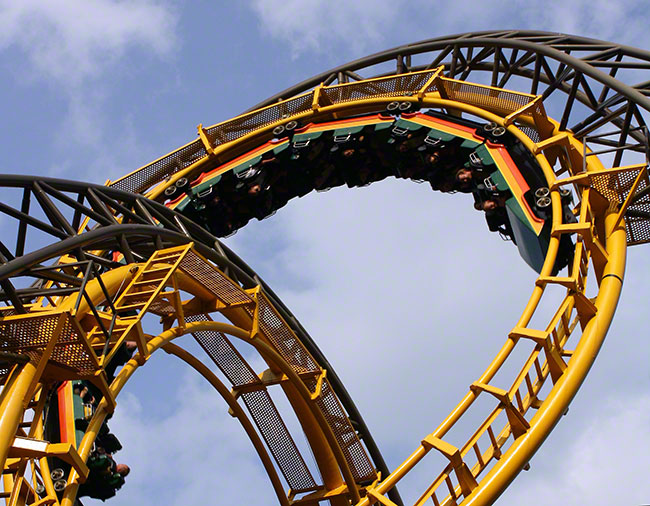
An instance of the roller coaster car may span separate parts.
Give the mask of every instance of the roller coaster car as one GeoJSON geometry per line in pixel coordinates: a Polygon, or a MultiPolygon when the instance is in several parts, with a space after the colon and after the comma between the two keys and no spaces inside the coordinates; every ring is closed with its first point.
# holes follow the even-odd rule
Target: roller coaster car
{"type": "MultiPolygon", "coordinates": [[[[58,385],[51,393],[48,400],[44,424],[44,436],[47,441],[54,442],[70,443],[77,449],[85,431],[83,424],[92,413],[92,407],[84,403],[79,394],[82,385],[82,381],[65,381],[58,385]]],[[[51,472],[51,478],[56,492],[60,493],[66,488],[66,478],[72,466],[62,460],[54,457],[49,457],[48,462],[51,472]]]]}
{"type": "MultiPolygon", "coordinates": [[[[534,156],[504,128],[492,123],[486,124],[435,111],[419,112],[403,112],[398,105],[390,114],[365,115],[306,125],[290,124],[282,130],[274,129],[274,138],[189,182],[179,180],[170,192],[168,205],[220,236],[228,235],[253,217],[264,218],[295,197],[300,197],[313,190],[323,191],[339,185],[363,186],[391,175],[421,182],[429,181],[433,189],[473,193],[476,203],[494,199],[500,203],[498,212],[485,213],[489,229],[514,242],[524,260],[537,272],[541,270],[550,241],[551,219],[551,200],[545,177],[534,156]],[[454,178],[463,168],[471,175],[470,182],[461,184],[454,178]]],[[[558,271],[571,261],[573,245],[567,236],[563,236],[554,272],[558,271]]],[[[571,221],[570,195],[562,195],[564,220],[571,221]]]]}
{"type": "MultiPolygon", "coordinates": [[[[44,423],[44,433],[47,441],[70,443],[77,449],[84,435],[94,411],[93,405],[83,401],[79,393],[88,385],[82,381],[63,381],[52,393],[49,398],[44,423]]],[[[88,496],[104,500],[115,495],[115,491],[124,484],[124,478],[114,471],[115,465],[111,455],[123,448],[116,436],[109,432],[108,426],[104,422],[98,432],[93,450],[87,462],[90,472],[88,480],[80,487],[79,496],[88,496]]],[[[48,462],[55,491],[62,493],[66,486],[66,477],[69,473],[71,466],[67,463],[57,458],[49,457],[48,462]]]]}
{"type": "MultiPolygon", "coordinates": [[[[483,201],[502,197],[505,213],[486,213],[486,219],[491,230],[500,232],[514,241],[522,257],[537,273],[541,270],[549,244],[551,224],[549,191],[541,168],[530,152],[503,128],[490,123],[483,125],[473,121],[431,111],[425,113],[403,114],[395,122],[391,129],[392,135],[389,141],[403,147],[402,153],[410,152],[412,145],[419,145],[418,151],[427,152],[445,147],[455,146],[456,171],[465,168],[472,173],[472,184],[464,190],[471,190],[477,200],[483,201]],[[498,215],[503,215],[502,226],[498,222],[498,215]]],[[[555,273],[568,264],[571,258],[573,247],[569,238],[564,235],[554,270],[555,273]]],[[[563,212],[566,221],[574,217],[568,206],[571,201],[566,197],[563,202],[563,212]]]]}

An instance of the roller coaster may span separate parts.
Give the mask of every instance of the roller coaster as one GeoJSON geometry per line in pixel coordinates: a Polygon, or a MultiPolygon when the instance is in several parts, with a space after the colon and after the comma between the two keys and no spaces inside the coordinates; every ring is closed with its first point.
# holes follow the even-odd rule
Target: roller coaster
{"type": "Polygon", "coordinates": [[[206,128],[198,125],[198,139],[106,185],[22,175],[1,175],[3,231],[13,227],[15,238],[5,231],[0,244],[0,380],[0,456],[6,505],[75,505],[81,497],[111,498],[125,481],[112,456],[122,446],[106,426],[124,386],[157,350],[162,350],[188,364],[218,392],[253,444],[280,505],[404,505],[397,486],[408,473],[425,468],[430,480],[418,491],[414,505],[492,504],[527,464],[566,411],[594,361],[613,318],[623,282],[627,246],[650,242],[650,197],[648,133],[644,117],[650,110],[650,52],[602,41],[548,32],[495,31],[454,35],[399,47],[334,68],[267,99],[239,116],[206,128]],[[487,228],[510,242],[538,276],[519,320],[505,336],[505,343],[448,416],[428,434],[418,435],[413,450],[396,469],[389,469],[366,424],[336,372],[306,330],[268,285],[219,239],[276,212],[292,199],[338,186],[362,187],[389,176],[427,183],[436,192],[472,194],[476,209],[485,213],[487,228]],[[546,325],[531,326],[543,296],[557,308],[546,325]],[[203,361],[173,340],[190,334],[207,355],[203,361]],[[287,408],[278,407],[269,392],[285,395],[287,408]],[[295,438],[304,435],[312,455],[300,450],[295,438]],[[445,465],[434,470],[429,454],[441,455],[445,465]],[[288,424],[285,409],[300,423],[288,424]],[[256,370],[252,363],[265,363],[265,370],[256,370]],[[516,370],[508,379],[498,372],[516,370]]]}

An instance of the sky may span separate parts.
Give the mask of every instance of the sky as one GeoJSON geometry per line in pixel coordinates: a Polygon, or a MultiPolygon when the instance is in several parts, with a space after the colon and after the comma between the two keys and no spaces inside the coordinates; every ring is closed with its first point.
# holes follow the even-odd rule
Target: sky
{"type": "MultiPolygon", "coordinates": [[[[399,45],[449,34],[492,29],[536,29],[575,34],[649,48],[648,14],[635,2],[579,1],[510,1],[436,3],[422,0],[328,0],[243,0],[239,2],[128,0],[0,1],[0,151],[3,172],[41,175],[100,183],[114,179],[194,139],[197,124],[211,125],[236,115],[281,90],[336,65],[399,45]]],[[[473,210],[469,197],[434,194],[423,185],[391,180],[360,189],[311,194],[286,206],[272,218],[250,224],[226,242],[271,285],[312,335],[347,386],[390,466],[395,467],[439,424],[493,357],[522,311],[534,285],[535,275],[521,260],[513,246],[488,233],[482,216],[473,210]]],[[[498,504],[636,505],[650,503],[650,399],[649,348],[643,322],[649,294],[647,247],[630,248],[625,284],[618,311],[601,353],[569,412],[498,504]]],[[[178,361],[160,352],[129,383],[110,426],[126,447],[115,457],[133,467],[126,486],[110,504],[274,504],[271,488],[250,445],[219,397],[178,361]]],[[[427,476],[422,470],[399,487],[404,498],[418,497],[427,476]]]]}

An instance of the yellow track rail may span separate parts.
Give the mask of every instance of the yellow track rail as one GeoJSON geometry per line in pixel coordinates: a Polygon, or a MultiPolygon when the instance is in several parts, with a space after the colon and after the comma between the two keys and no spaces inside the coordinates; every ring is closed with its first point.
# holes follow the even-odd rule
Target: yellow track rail
{"type": "MultiPolygon", "coordinates": [[[[115,332],[108,344],[86,303],[73,312],[77,294],[31,310],[30,314],[0,318],[0,335],[6,336],[23,328],[47,338],[35,361],[13,367],[0,394],[0,461],[4,466],[5,497],[10,505],[73,504],[95,436],[106,416],[115,408],[117,396],[135,371],[158,349],[164,349],[190,364],[220,393],[247,432],[268,473],[280,504],[313,505],[325,500],[334,505],[394,505],[386,493],[423,462],[432,450],[442,454],[449,462],[422,492],[415,504],[490,504],[500,495],[537,450],[567,408],[591,367],[614,315],[623,280],[627,245],[624,213],[640,183],[648,181],[645,165],[605,169],[595,156],[584,157],[584,146],[547,117],[539,97],[443,78],[441,69],[326,87],[206,129],[198,128],[204,155],[180,164],[177,151],[155,162],[161,169],[153,175],[150,164],[111,184],[117,186],[138,180],[154,199],[181,177],[189,177],[264,141],[271,129],[292,119],[313,120],[342,117],[382,109],[388,102],[396,100],[473,115],[503,126],[533,153],[543,170],[551,192],[553,210],[551,239],[545,263],[520,318],[506,337],[504,345],[447,418],[429,434],[422,435],[414,451],[389,477],[364,474],[342,440],[355,435],[344,415],[333,422],[322,398],[330,392],[325,370],[313,359],[259,289],[244,290],[189,246],[157,252],[144,264],[133,264],[102,275],[118,310],[135,312],[138,316],[116,318],[115,332]],[[240,394],[280,384],[298,418],[313,452],[324,483],[302,490],[286,490],[275,465],[237,400],[240,394]],[[55,379],[90,378],[105,394],[78,449],[40,446],[40,450],[24,450],[21,437],[43,440],[44,393],[55,379]],[[251,384],[236,385],[230,392],[211,371],[170,342],[178,336],[203,332],[222,338],[227,335],[254,348],[269,366],[251,384]],[[86,367],[66,376],[47,361],[60,347],[62,328],[76,339],[88,360],[86,367]],[[491,408],[480,416],[473,432],[457,447],[444,438],[468,413],[480,395],[492,399],[491,408]],[[102,366],[127,338],[137,341],[138,351],[109,386],[102,366]],[[553,316],[543,328],[529,326],[543,296],[553,284],[565,288],[553,316]],[[73,468],[62,497],[54,491],[46,457],[66,458],[73,468]],[[575,257],[565,276],[551,276],[562,235],[575,237],[575,257]],[[559,188],[571,184],[581,199],[576,209],[577,223],[563,224],[559,188]],[[517,347],[532,349],[514,377],[506,383],[492,381],[517,347]],[[163,328],[156,334],[146,332],[141,319],[151,312],[162,316],[163,328]],[[534,142],[522,131],[523,127],[535,128],[541,140],[534,142]],[[211,321],[209,314],[221,313],[231,324],[211,321]],[[544,399],[539,395],[547,380],[553,385],[544,399]],[[597,286],[586,286],[590,268],[597,286]],[[555,173],[552,167],[558,158],[563,169],[555,173]],[[45,491],[38,496],[35,491],[41,483],[45,491]],[[279,119],[254,122],[262,117],[279,119]]],[[[88,290],[95,305],[102,304],[104,296],[98,287],[89,282],[88,290]]]]}

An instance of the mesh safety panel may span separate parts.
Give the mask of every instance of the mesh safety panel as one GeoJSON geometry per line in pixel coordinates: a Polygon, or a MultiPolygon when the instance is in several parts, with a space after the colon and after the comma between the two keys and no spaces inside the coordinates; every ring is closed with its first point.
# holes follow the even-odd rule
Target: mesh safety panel
{"type": "MultiPolygon", "coordinates": [[[[322,412],[333,431],[357,482],[373,481],[376,476],[375,470],[357,436],[338,399],[326,380],[323,380],[321,394],[316,402],[320,411],[322,412]]],[[[316,371],[320,368],[295,335],[278,314],[263,294],[258,294],[259,328],[269,339],[276,349],[291,366],[299,373],[304,372],[316,371]]],[[[310,391],[314,392],[317,384],[317,379],[307,379],[306,384],[310,391]]],[[[250,315],[252,310],[247,308],[250,315]]]]}
{"type": "MultiPolygon", "coordinates": [[[[357,483],[376,480],[376,472],[370,460],[355,431],[345,413],[338,399],[325,378],[322,385],[321,394],[316,401],[320,411],[322,412],[333,432],[357,483]]],[[[306,382],[312,391],[316,386],[316,380],[306,382]]]]}
{"type": "Polygon", "coordinates": [[[57,344],[54,349],[50,357],[50,361],[69,367],[82,374],[85,374],[94,372],[96,368],[95,364],[91,357],[86,350],[85,346],[81,342],[71,343],[63,345],[57,344]]]}
{"type": "Polygon", "coordinates": [[[201,141],[197,140],[183,147],[164,157],[159,159],[112,183],[108,186],[115,188],[131,192],[140,193],[170,176],[208,155],[201,141]]]}
{"type": "Polygon", "coordinates": [[[160,298],[152,303],[149,307],[149,311],[157,315],[161,316],[165,316],[171,314],[175,312],[175,308],[167,299],[160,298]]]}
{"type": "Polygon", "coordinates": [[[95,368],[92,360],[82,342],[83,337],[78,334],[74,328],[70,317],[66,315],[55,347],[50,358],[50,360],[72,368],[83,373],[93,371],[95,368]]]}
{"type": "MultiPolygon", "coordinates": [[[[292,367],[295,371],[299,373],[316,371],[320,369],[316,362],[286,323],[269,302],[262,293],[258,294],[259,318],[259,328],[269,339],[276,350],[292,367]]],[[[245,308],[252,317],[253,312],[253,308],[245,308]]]]}
{"type": "MultiPolygon", "coordinates": [[[[52,314],[35,317],[29,317],[16,320],[0,321],[0,350],[29,355],[32,360],[38,360],[55,333],[59,319],[62,315],[56,314],[52,314]]],[[[50,360],[60,365],[70,368],[83,374],[96,370],[96,364],[82,342],[83,337],[78,334],[68,315],[63,315],[63,322],[57,343],[52,352],[50,360]]]]}
{"type": "MultiPolygon", "coordinates": [[[[207,128],[205,132],[210,145],[215,147],[222,144],[233,141],[264,127],[303,112],[311,110],[314,92],[310,92],[246,114],[207,128]]],[[[403,74],[354,83],[325,87],[320,92],[327,102],[338,103],[361,100],[371,97],[389,97],[413,94],[423,88],[437,70],[403,74]]],[[[110,184],[111,187],[132,192],[142,192],[208,155],[201,140],[197,140],[157,160],[110,184]]],[[[443,78],[444,88],[450,99],[465,102],[487,109],[504,116],[519,109],[533,100],[534,96],[496,89],[443,78]]],[[[437,88],[437,83],[431,83],[425,91],[434,92],[437,88]]],[[[526,112],[524,116],[531,116],[532,112],[526,112]]]]}
{"type": "MultiPolygon", "coordinates": [[[[240,386],[250,384],[261,384],[261,381],[232,344],[224,334],[220,332],[210,331],[200,331],[193,334],[198,343],[210,357],[228,379],[235,386],[240,386]]],[[[186,321],[190,322],[207,321],[211,321],[205,314],[186,316],[186,321]]]]}
{"type": "MultiPolygon", "coordinates": [[[[623,171],[602,175],[590,176],[590,185],[612,203],[620,205],[625,201],[640,170],[641,169],[623,171]]],[[[627,241],[629,245],[640,244],[650,242],[650,199],[648,194],[628,206],[625,218],[627,241]]],[[[648,187],[648,181],[643,179],[637,189],[637,194],[648,187]]]]}
{"type": "Polygon", "coordinates": [[[193,251],[189,251],[180,264],[181,269],[193,277],[209,290],[222,302],[227,305],[253,302],[252,298],[237,285],[221,272],[193,251]]]}
{"type": "MultiPolygon", "coordinates": [[[[4,383],[5,380],[10,371],[12,366],[8,364],[4,363],[0,363],[0,384],[4,383]]],[[[2,307],[0,310],[0,317],[5,318],[3,317],[12,316],[18,314],[14,307],[2,307]]]]}
{"type": "Polygon", "coordinates": [[[317,488],[314,480],[277,409],[266,390],[242,393],[242,398],[287,482],[292,490],[296,492],[303,492],[317,488]]]}
{"type": "Polygon", "coordinates": [[[57,314],[34,317],[24,318],[16,320],[0,321],[0,339],[2,342],[2,349],[6,351],[16,352],[20,352],[38,348],[44,348],[52,337],[56,328],[60,315],[57,314]]]}
{"type": "Polygon", "coordinates": [[[0,384],[4,384],[11,369],[11,366],[7,365],[4,364],[0,364],[0,384]]]}
{"type": "MultiPolygon", "coordinates": [[[[650,242],[650,219],[647,217],[650,216],[650,195],[646,195],[633,203],[628,207],[625,220],[626,224],[627,241],[630,245],[650,242]],[[630,215],[635,212],[644,213],[644,217],[630,215]]],[[[647,180],[642,180],[637,190],[637,192],[647,189],[648,185],[647,180]]]]}
{"type": "Polygon", "coordinates": [[[529,126],[524,125],[516,124],[517,127],[535,143],[539,143],[541,139],[541,138],[538,131],[534,128],[529,126]]]}
{"type": "Polygon", "coordinates": [[[229,121],[216,125],[206,129],[206,134],[211,144],[217,145],[235,140],[247,134],[271,124],[282,120],[294,115],[311,109],[313,97],[313,92],[308,93],[250,113],[240,116],[229,121]]]}
{"type": "MultiPolygon", "coordinates": [[[[241,394],[242,399],[282,473],[291,489],[298,492],[316,489],[316,484],[284,422],[268,393],[262,386],[260,380],[229,340],[223,333],[212,331],[200,331],[192,334],[196,340],[217,366],[234,386],[260,384],[260,390],[241,394]]],[[[208,317],[204,315],[195,315],[187,317],[187,321],[208,321],[208,317]]]]}
{"type": "MultiPolygon", "coordinates": [[[[535,99],[535,96],[523,94],[466,83],[465,82],[443,79],[444,88],[450,100],[455,100],[473,105],[493,112],[502,116],[506,116],[518,110],[535,99]]],[[[525,112],[522,117],[531,116],[531,112],[525,112]]],[[[426,91],[435,91],[435,86],[433,85],[426,91]]]]}
{"type": "Polygon", "coordinates": [[[321,94],[327,99],[333,103],[337,103],[361,100],[371,97],[383,97],[400,96],[410,93],[416,92],[423,88],[430,77],[434,75],[435,71],[398,75],[364,82],[345,84],[325,88],[321,90],[321,94]]]}

